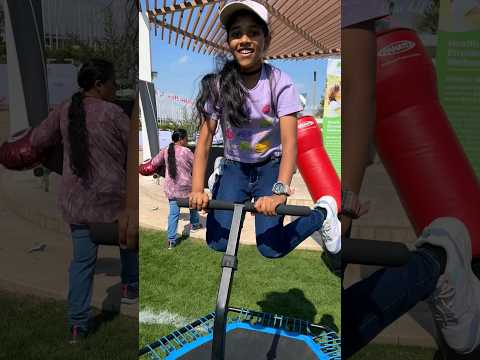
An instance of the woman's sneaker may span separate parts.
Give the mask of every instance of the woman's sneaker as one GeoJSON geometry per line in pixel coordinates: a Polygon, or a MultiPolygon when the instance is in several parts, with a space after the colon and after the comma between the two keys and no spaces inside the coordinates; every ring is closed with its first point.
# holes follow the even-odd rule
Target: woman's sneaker
{"type": "Polygon", "coordinates": [[[184,226],[184,230],[182,232],[182,237],[189,237],[191,232],[194,232],[199,230],[203,228],[202,224],[200,223],[196,224],[188,224],[184,226]]]}
{"type": "Polygon", "coordinates": [[[138,287],[131,286],[124,284],[122,286],[122,292],[121,303],[126,304],[134,304],[138,302],[139,291],[138,287]]]}
{"type": "Polygon", "coordinates": [[[426,243],[444,248],[447,254],[447,261],[444,273],[440,277],[437,283],[436,289],[427,301],[431,308],[436,322],[450,348],[461,354],[466,354],[474,351],[476,347],[480,346],[480,281],[474,274],[471,267],[472,254],[470,237],[467,229],[463,223],[455,218],[437,218],[424,231],[416,244],[417,249],[426,243]]]}
{"type": "MultiPolygon", "coordinates": [[[[331,196],[327,195],[320,198],[317,202],[314,207],[315,209],[324,208],[327,214],[326,218],[323,223],[322,227],[319,231],[322,244],[321,245],[327,249],[330,253],[335,254],[339,253],[341,249],[341,224],[338,218],[338,213],[336,200],[331,196]]],[[[313,236],[314,240],[317,237],[313,236]]]]}
{"type": "Polygon", "coordinates": [[[70,329],[70,336],[69,343],[72,344],[77,344],[85,340],[85,339],[88,335],[88,330],[80,327],[77,325],[72,325],[70,329]]]}

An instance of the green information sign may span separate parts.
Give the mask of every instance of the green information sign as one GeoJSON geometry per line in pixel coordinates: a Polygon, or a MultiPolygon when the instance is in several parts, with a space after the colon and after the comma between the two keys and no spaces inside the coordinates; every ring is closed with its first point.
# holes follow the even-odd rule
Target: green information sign
{"type": "Polygon", "coordinates": [[[480,121],[479,117],[480,109],[480,31],[472,32],[440,32],[438,36],[437,61],[437,69],[440,100],[457,135],[477,175],[480,174],[480,121]]]}
{"type": "Polygon", "coordinates": [[[323,130],[322,128],[324,146],[326,151],[329,156],[338,175],[341,177],[341,117],[327,117],[323,119],[323,130]]]}

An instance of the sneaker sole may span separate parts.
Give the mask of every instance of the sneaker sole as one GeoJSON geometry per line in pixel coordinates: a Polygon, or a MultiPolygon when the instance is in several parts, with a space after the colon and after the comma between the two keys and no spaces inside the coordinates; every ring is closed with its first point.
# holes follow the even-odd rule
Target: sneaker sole
{"type": "Polygon", "coordinates": [[[138,303],[138,299],[139,298],[135,299],[122,298],[121,301],[122,304],[126,304],[129,305],[138,303]]]}

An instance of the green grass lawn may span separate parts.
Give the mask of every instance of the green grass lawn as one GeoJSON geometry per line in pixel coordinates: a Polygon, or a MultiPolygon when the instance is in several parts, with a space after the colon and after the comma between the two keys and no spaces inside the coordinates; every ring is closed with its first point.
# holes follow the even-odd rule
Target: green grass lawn
{"type": "MultiPolygon", "coordinates": [[[[305,251],[295,251],[281,259],[270,260],[263,257],[254,246],[239,246],[239,267],[234,279],[229,305],[294,317],[325,324],[338,332],[340,327],[340,281],[328,271],[321,260],[319,252],[305,251]]],[[[188,239],[171,251],[166,248],[166,233],[157,231],[142,230],[140,252],[140,281],[141,287],[140,310],[157,313],[179,314],[185,321],[193,320],[214,311],[219,280],[221,254],[208,248],[203,241],[188,239]]],[[[181,325],[157,324],[142,324],[140,326],[140,346],[144,346],[165,335],[181,325]]]]}
{"type": "Polygon", "coordinates": [[[22,296],[0,291],[0,307],[2,311],[0,318],[0,359],[43,360],[47,359],[52,360],[123,359],[136,359],[138,347],[138,323],[136,319],[116,314],[107,314],[94,311],[94,319],[98,329],[82,344],[72,345],[68,343],[69,334],[66,322],[67,308],[66,302],[36,298],[31,296],[22,296]]]}
{"type": "MultiPolygon", "coordinates": [[[[142,312],[149,311],[154,314],[162,313],[165,320],[163,324],[140,323],[139,345],[142,347],[182,326],[186,322],[191,321],[214,310],[219,279],[221,254],[209,249],[202,240],[188,239],[171,251],[166,248],[166,233],[157,231],[141,230],[140,262],[141,289],[140,308],[142,312]]],[[[230,305],[290,316],[323,323],[340,332],[340,281],[329,272],[320,259],[320,253],[309,251],[295,251],[282,259],[270,260],[261,256],[254,246],[239,246],[239,268],[235,275],[230,301],[230,305]]],[[[385,345],[370,345],[350,359],[355,360],[433,360],[434,349],[385,345]]]]}
{"type": "Polygon", "coordinates": [[[436,350],[417,347],[392,346],[390,345],[369,345],[354,356],[349,359],[354,360],[370,360],[374,359],[389,360],[432,360],[436,350]]]}

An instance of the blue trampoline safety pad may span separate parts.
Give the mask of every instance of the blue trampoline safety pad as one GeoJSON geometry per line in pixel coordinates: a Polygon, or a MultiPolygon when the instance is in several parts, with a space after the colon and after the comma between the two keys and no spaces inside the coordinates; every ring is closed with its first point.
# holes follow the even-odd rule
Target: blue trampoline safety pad
{"type": "MultiPolygon", "coordinates": [[[[227,324],[227,348],[232,344],[228,344],[229,337],[229,333],[233,333],[234,330],[242,329],[247,332],[251,332],[258,340],[262,341],[266,339],[271,339],[274,343],[276,338],[289,339],[289,343],[294,342],[303,342],[302,347],[307,347],[311,354],[317,356],[314,358],[321,360],[330,360],[331,358],[323,353],[319,344],[315,343],[310,336],[303,335],[288,331],[241,322],[227,324]],[[257,336],[262,333],[269,336],[257,336]]],[[[170,354],[165,360],[172,360],[181,359],[185,356],[187,356],[197,349],[203,346],[210,348],[213,340],[213,334],[209,334],[193,342],[184,346],[170,354]]],[[[245,346],[247,344],[233,344],[233,347],[245,346]]],[[[251,340],[249,346],[254,345],[251,340]]],[[[298,351],[295,351],[296,355],[299,356],[298,351]]],[[[235,349],[239,351],[244,349],[235,349]]],[[[189,356],[184,359],[190,358],[189,356]]]]}
{"type": "MultiPolygon", "coordinates": [[[[284,316],[258,312],[246,309],[231,309],[231,315],[237,313],[229,318],[226,328],[225,351],[225,359],[232,360],[266,360],[270,359],[281,360],[341,360],[341,341],[337,334],[325,326],[313,324],[309,322],[284,316]]],[[[214,312],[203,317],[142,348],[139,355],[148,357],[153,360],[211,360],[211,355],[213,338],[214,312]]]]}

